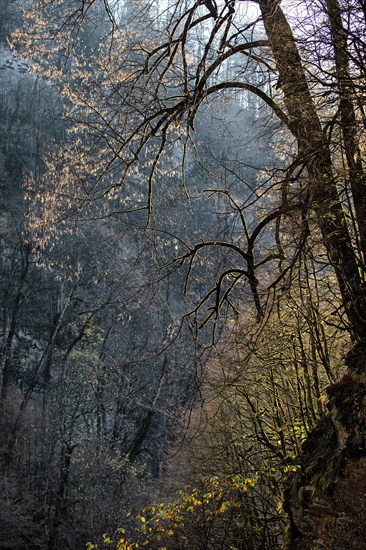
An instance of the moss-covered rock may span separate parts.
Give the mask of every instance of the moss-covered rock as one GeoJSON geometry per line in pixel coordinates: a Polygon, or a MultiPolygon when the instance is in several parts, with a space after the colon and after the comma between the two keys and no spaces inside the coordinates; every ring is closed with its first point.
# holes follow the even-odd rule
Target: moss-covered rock
{"type": "Polygon", "coordinates": [[[366,349],[362,346],[356,346],[349,354],[347,360],[349,371],[338,383],[330,386],[327,391],[329,399],[327,412],[304,444],[300,460],[300,467],[292,479],[286,495],[286,509],[290,517],[290,528],[285,541],[285,548],[293,550],[339,550],[350,549],[359,550],[366,549],[366,379],[364,373],[366,361],[366,349]]]}

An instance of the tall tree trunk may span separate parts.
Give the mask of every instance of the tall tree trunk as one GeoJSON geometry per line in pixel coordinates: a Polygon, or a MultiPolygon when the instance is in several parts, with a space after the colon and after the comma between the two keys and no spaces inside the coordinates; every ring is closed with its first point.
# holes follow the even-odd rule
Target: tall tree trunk
{"type": "Polygon", "coordinates": [[[31,380],[21,402],[19,409],[15,418],[13,426],[8,438],[7,447],[4,456],[4,460],[5,464],[9,465],[13,457],[13,453],[17,438],[27,406],[38,383],[41,375],[47,367],[51,360],[54,349],[55,341],[59,331],[63,317],[67,307],[66,305],[63,311],[55,316],[47,345],[36,367],[31,380]]]}
{"type": "Polygon", "coordinates": [[[351,325],[354,338],[366,342],[366,298],[359,270],[359,266],[352,243],[333,172],[330,150],[312,99],[299,54],[290,26],[277,0],[261,0],[259,2],[268,39],[276,64],[290,122],[290,129],[297,140],[300,155],[307,167],[312,205],[317,217],[330,262],[336,274],[346,313],[351,325]]]}
{"type": "Polygon", "coordinates": [[[69,442],[63,441],[60,453],[60,475],[58,483],[58,487],[55,500],[55,506],[49,530],[48,550],[55,550],[60,548],[60,542],[59,537],[62,530],[63,521],[68,512],[67,507],[67,498],[66,496],[71,464],[72,454],[77,445],[68,443],[69,442]]]}
{"type": "MultiPolygon", "coordinates": [[[[360,245],[364,262],[366,259],[366,182],[359,144],[356,115],[353,103],[353,85],[349,65],[349,55],[347,41],[347,34],[343,26],[340,6],[338,0],[326,0],[326,6],[330,27],[332,44],[334,51],[334,56],[339,94],[340,99],[339,103],[339,107],[341,122],[341,131],[343,135],[343,145],[347,161],[349,173],[349,178],[353,201],[359,233],[360,245]]],[[[364,264],[362,269],[366,270],[364,264]]]]}
{"type": "Polygon", "coordinates": [[[18,327],[18,323],[24,297],[27,276],[29,271],[30,261],[30,253],[28,248],[26,248],[22,255],[22,266],[18,288],[14,299],[8,333],[6,337],[1,360],[0,371],[1,392],[0,401],[0,405],[4,405],[10,385],[13,381],[12,363],[14,338],[18,327]]]}
{"type": "MultiPolygon", "coordinates": [[[[347,359],[349,373],[339,382],[329,387],[329,414],[322,417],[318,427],[310,435],[299,457],[300,467],[285,498],[291,522],[291,531],[286,547],[298,550],[320,548],[331,550],[349,547],[365,549],[366,531],[365,503],[366,479],[364,474],[366,463],[366,386],[360,374],[366,372],[366,295],[360,272],[359,258],[352,242],[333,170],[330,149],[312,98],[292,31],[277,0],[259,0],[268,39],[276,64],[290,121],[290,129],[298,142],[299,152],[307,168],[311,206],[316,215],[330,262],[336,274],[345,310],[351,326],[351,332],[356,342],[347,359]]],[[[355,210],[362,250],[365,243],[365,212],[362,173],[357,142],[356,122],[350,94],[345,37],[341,27],[339,6],[336,0],[326,0],[330,18],[340,99],[340,118],[355,210]]]]}

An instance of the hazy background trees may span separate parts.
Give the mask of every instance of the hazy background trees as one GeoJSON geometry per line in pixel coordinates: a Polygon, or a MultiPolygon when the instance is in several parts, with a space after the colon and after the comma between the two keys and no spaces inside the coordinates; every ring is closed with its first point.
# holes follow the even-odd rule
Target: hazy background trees
{"type": "MultiPolygon", "coordinates": [[[[1,324],[2,328],[1,371],[1,464],[2,471],[1,524],[1,547],[15,548],[34,547],[81,547],[90,538],[115,527],[131,506],[143,501],[149,478],[160,475],[165,454],[165,444],[171,427],[179,421],[179,411],[190,394],[194,362],[193,345],[185,343],[186,353],[178,352],[187,340],[187,330],[180,333],[182,309],[177,310],[169,296],[177,283],[161,275],[151,235],[147,233],[139,218],[116,217],[107,223],[94,219],[60,238],[54,234],[42,251],[27,228],[26,212],[38,209],[32,202],[35,194],[27,182],[30,175],[37,181],[47,172],[47,163],[67,139],[68,118],[62,115],[60,92],[42,76],[27,75],[27,64],[17,60],[5,42],[6,34],[21,25],[20,11],[9,5],[3,6],[4,40],[1,47],[2,93],[1,98],[1,175],[2,194],[1,213],[2,234],[1,241],[1,324]]],[[[91,21],[90,33],[79,49],[93,49],[93,42],[101,33],[91,21]]]]}

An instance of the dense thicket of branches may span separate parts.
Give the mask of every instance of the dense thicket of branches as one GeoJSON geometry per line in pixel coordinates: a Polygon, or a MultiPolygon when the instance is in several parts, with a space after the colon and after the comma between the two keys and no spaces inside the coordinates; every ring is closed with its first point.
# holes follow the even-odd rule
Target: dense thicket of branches
{"type": "MultiPolygon", "coordinates": [[[[13,478],[22,467],[26,478],[35,479],[36,465],[24,470],[28,455],[19,442],[23,432],[33,448],[32,461],[50,465],[35,491],[27,485],[26,498],[46,501],[36,535],[28,525],[30,504],[20,510],[25,527],[14,545],[31,536],[42,547],[76,547],[86,534],[116,527],[131,503],[120,497],[118,483],[137,487],[145,468],[161,476],[162,448],[175,428],[196,382],[203,400],[202,416],[194,410],[187,446],[178,455],[182,471],[205,474],[165,515],[149,509],[150,531],[134,532],[137,545],[147,541],[151,548],[160,547],[164,531],[169,548],[274,548],[282,544],[285,519],[282,503],[288,473],[297,471],[301,445],[324,412],[324,388],[342,375],[347,351],[353,384],[360,383],[366,364],[350,360],[357,349],[364,355],[366,338],[365,256],[366,252],[365,133],[365,4],[359,0],[291,1],[266,0],[240,1],[110,2],[106,0],[33,0],[24,10],[23,19],[4,2],[7,23],[1,26],[1,40],[20,23],[23,27],[10,37],[18,58],[1,44],[4,71],[16,64],[16,77],[7,80],[18,92],[13,103],[2,99],[1,110],[8,137],[1,154],[1,168],[6,186],[17,185],[13,203],[3,203],[2,394],[3,423],[2,464],[15,502],[19,489],[13,478]],[[14,209],[25,216],[21,182],[32,207],[15,231],[7,214],[14,209]],[[91,480],[111,499],[92,514],[91,480]],[[22,91],[23,81],[39,105],[25,125],[24,118],[31,110],[22,91]],[[75,509],[80,536],[73,539],[69,513],[75,509]],[[16,163],[16,144],[22,144],[22,163],[16,163]],[[34,75],[19,77],[28,64],[34,75]],[[198,521],[187,528],[193,510],[198,521]],[[197,355],[207,367],[198,371],[197,355]],[[54,471],[58,482],[48,485],[54,471]],[[207,512],[195,513],[206,502],[207,512]],[[20,135],[26,126],[30,139],[20,135]]],[[[340,452],[345,449],[333,416],[340,452]]],[[[15,522],[8,520],[7,542],[15,522]]]]}
{"type": "MultiPolygon", "coordinates": [[[[277,156],[272,172],[265,172],[266,166],[258,156],[257,192],[248,203],[256,207],[246,208],[244,185],[226,188],[219,177],[211,187],[213,193],[225,192],[242,225],[240,242],[220,242],[237,258],[234,269],[223,275],[215,290],[216,313],[227,288],[220,285],[233,276],[234,282],[250,286],[259,317],[263,314],[267,289],[272,288],[288,273],[315,217],[330,262],[336,275],[354,337],[363,338],[365,316],[362,291],[364,202],[360,133],[362,125],[363,29],[363,8],[355,3],[304,6],[296,19],[296,33],[292,29],[285,11],[291,14],[292,5],[264,2],[248,11],[249,3],[224,3],[214,9],[201,2],[189,4],[177,3],[170,9],[157,5],[158,14],[142,2],[123,9],[119,20],[113,20],[109,34],[90,54],[79,34],[99,13],[98,3],[85,4],[57,2],[34,7],[29,35],[22,39],[25,47],[28,39],[34,52],[34,34],[43,56],[41,63],[52,70],[51,78],[62,80],[63,92],[71,103],[67,113],[72,130],[78,133],[77,141],[71,140],[56,163],[49,166],[48,181],[53,168],[59,175],[42,185],[52,187],[42,195],[48,222],[77,215],[92,202],[113,194],[120,209],[147,210],[150,224],[154,223],[154,199],[163,168],[164,156],[173,147],[180,150],[173,168],[187,169],[188,151],[196,140],[194,128],[198,114],[208,108],[214,116],[218,97],[232,99],[239,90],[243,101],[251,102],[268,117],[274,116],[271,130],[277,134],[272,144],[280,150],[285,140],[287,153],[277,156]],[[298,218],[299,229],[296,248],[281,242],[279,227],[290,216],[298,218]],[[132,182],[139,186],[145,165],[146,181],[137,200],[129,195],[132,182]],[[130,21],[132,8],[150,21],[148,30],[145,21],[132,28],[130,21]],[[277,274],[263,286],[260,275],[264,268],[277,274]],[[46,10],[47,19],[39,20],[41,6],[46,10]],[[61,63],[49,65],[57,52],[61,63]],[[77,150],[80,162],[69,164],[77,150]],[[62,193],[63,200],[56,203],[54,196],[62,193]],[[262,252],[265,241],[270,254],[262,252]],[[92,59],[96,70],[88,69],[92,59]],[[256,212],[261,212],[260,218],[255,222],[256,212]]],[[[198,245],[188,243],[177,261],[189,260],[191,266],[198,255],[213,244],[204,242],[198,245]]],[[[225,173],[233,172],[240,182],[229,151],[223,167],[225,173]]],[[[41,221],[34,219],[34,227],[41,221]]]]}

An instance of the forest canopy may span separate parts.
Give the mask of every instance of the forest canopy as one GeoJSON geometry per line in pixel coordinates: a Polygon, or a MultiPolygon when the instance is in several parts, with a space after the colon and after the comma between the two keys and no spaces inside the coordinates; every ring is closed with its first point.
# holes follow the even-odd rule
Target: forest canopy
{"type": "MultiPolygon", "coordinates": [[[[229,306],[237,287],[249,286],[259,318],[263,313],[269,292],[288,278],[315,222],[329,258],[319,257],[322,266],[329,261],[335,271],[352,332],[361,337],[363,331],[364,305],[359,290],[362,280],[363,221],[362,112],[362,71],[363,9],[355,2],[342,7],[336,2],[296,8],[292,3],[260,2],[250,9],[251,2],[173,4],[136,2],[115,6],[94,2],[40,2],[27,14],[29,33],[22,33],[20,41],[27,56],[38,54],[38,67],[59,86],[65,105],[64,115],[69,138],[62,149],[48,160],[46,175],[34,183],[41,198],[40,215],[35,214],[31,228],[71,223],[92,217],[97,203],[102,215],[147,210],[147,228],[159,227],[158,213],[153,209],[156,196],[164,194],[162,181],[180,172],[182,190],[189,197],[193,155],[202,155],[196,128],[203,117],[221,118],[220,104],[240,104],[255,115],[255,132],[269,132],[270,153],[251,159],[256,172],[246,179],[243,146],[248,132],[243,130],[243,136],[218,158],[210,179],[210,166],[206,166],[209,188],[201,190],[217,202],[221,200],[236,219],[237,233],[234,239],[218,241],[234,259],[235,266],[222,273],[212,290],[214,317],[222,306],[229,306]],[[288,231],[280,231],[288,219],[296,229],[292,243],[288,231]]],[[[205,237],[203,243],[180,241],[176,263],[187,262],[192,269],[196,260],[219,240],[205,237]]]]}
{"type": "MultiPolygon", "coordinates": [[[[280,548],[289,521],[294,539],[320,541],[322,522],[310,529],[295,497],[284,494],[292,482],[309,509],[319,493],[322,499],[356,452],[364,456],[364,430],[360,411],[344,405],[343,394],[364,396],[366,321],[365,265],[366,241],[365,144],[365,3],[361,0],[284,1],[274,0],[183,1],[33,0],[13,12],[5,1],[7,26],[1,27],[3,68],[16,67],[6,81],[17,90],[15,102],[2,100],[3,128],[8,125],[7,143],[0,160],[6,188],[12,188],[12,200],[3,206],[3,288],[16,281],[3,300],[2,405],[8,413],[2,444],[3,465],[17,495],[15,456],[20,453],[19,433],[30,433],[25,412],[35,414],[42,443],[37,453],[51,465],[58,481],[49,493],[41,516],[48,535],[38,533],[41,548],[71,548],[106,531],[129,526],[131,539],[121,535],[118,547],[185,548],[280,548]],[[90,477],[81,471],[88,462],[101,495],[113,493],[110,506],[101,506],[99,523],[91,516],[90,477]],[[317,432],[327,442],[328,466],[319,461],[306,468],[312,442],[317,432]],[[174,501],[171,491],[177,467],[180,479],[191,483],[174,501]],[[31,315],[46,303],[47,319],[36,316],[41,336],[36,336],[31,315]],[[66,534],[71,507],[76,513],[79,535],[66,534]],[[156,487],[170,503],[168,509],[150,501],[156,487]],[[119,482],[138,494],[134,502],[118,495],[119,482]],[[22,143],[22,170],[15,170],[16,143],[22,143]],[[36,106],[27,105],[23,88],[33,87],[36,106]],[[18,230],[9,223],[8,212],[21,211],[18,230]],[[133,525],[130,507],[148,506],[133,525]],[[20,138],[28,112],[27,139],[20,138]],[[163,491],[158,479],[171,479],[163,491]]],[[[40,490],[27,489],[30,501],[42,498],[47,483],[40,490]]],[[[334,536],[349,542],[341,526],[334,536]]]]}

